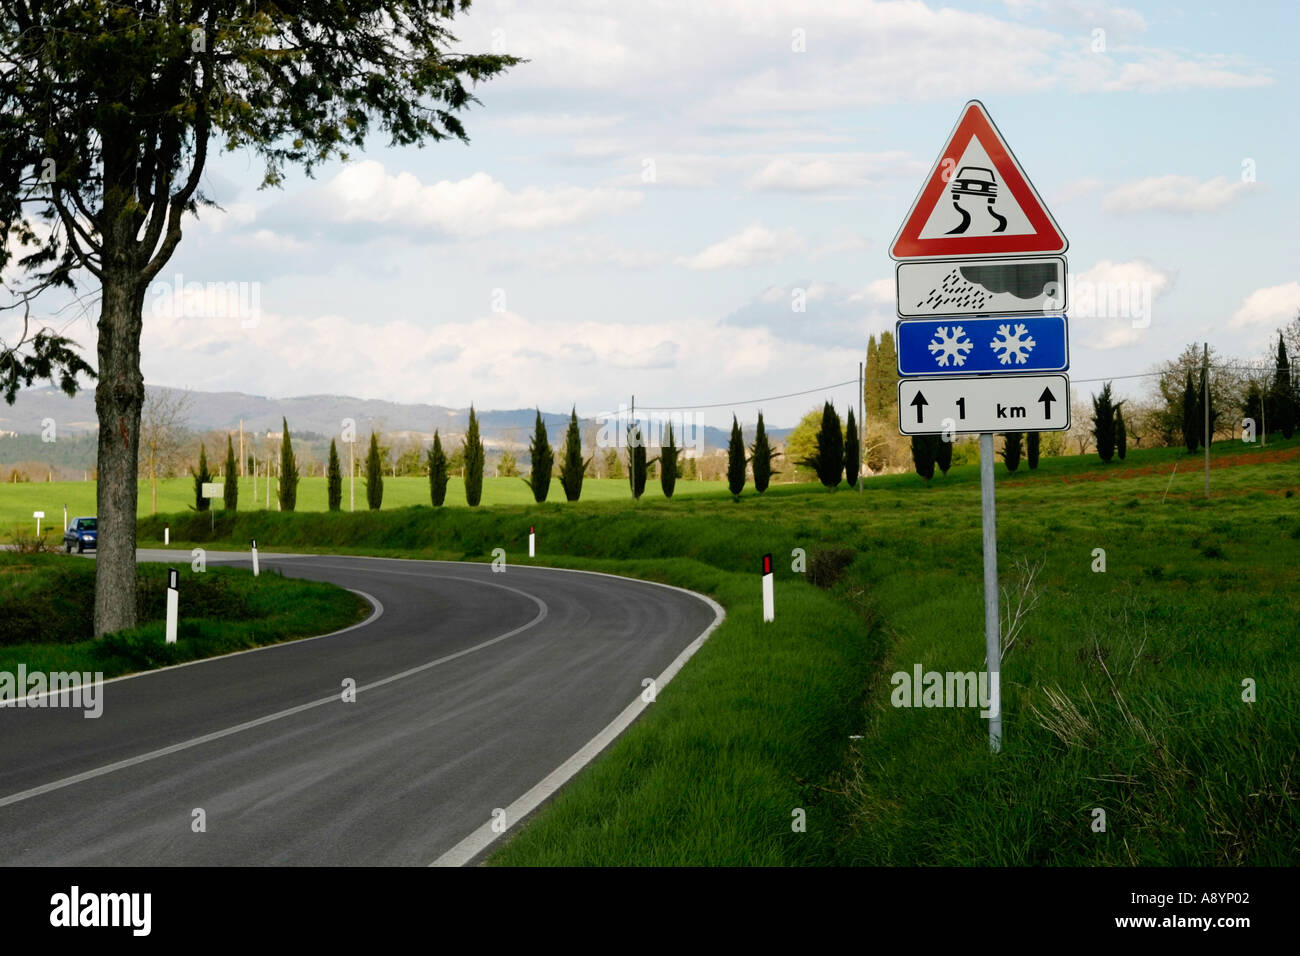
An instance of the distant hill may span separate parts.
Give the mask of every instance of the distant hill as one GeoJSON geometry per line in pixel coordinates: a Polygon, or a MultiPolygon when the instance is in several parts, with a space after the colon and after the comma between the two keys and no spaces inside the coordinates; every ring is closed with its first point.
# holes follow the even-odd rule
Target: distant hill
{"type": "MultiPolygon", "coordinates": [[[[191,391],[190,427],[197,432],[237,430],[242,419],[245,433],[279,432],[286,418],[294,435],[337,436],[344,418],[354,419],[359,437],[378,427],[384,434],[431,438],[436,427],[445,439],[459,440],[468,427],[468,408],[451,408],[429,404],[410,404],[334,395],[303,396],[279,399],[242,393],[191,391]]],[[[0,461],[7,461],[17,449],[11,445],[7,456],[3,442],[6,432],[28,435],[41,434],[44,419],[53,419],[59,436],[92,435],[97,429],[93,389],[83,390],[72,398],[52,386],[20,391],[13,406],[0,402],[0,461]]],[[[501,447],[509,442],[527,449],[536,412],[532,409],[482,410],[477,412],[485,445],[501,447]]],[[[552,444],[561,444],[568,421],[568,413],[542,412],[552,444]]],[[[707,426],[703,429],[705,448],[726,448],[729,436],[725,430],[707,426]]],[[[769,435],[782,442],[792,429],[769,428],[769,435]]],[[[584,436],[601,424],[594,419],[581,420],[584,436]]],[[[164,387],[146,386],[171,394],[182,390],[164,387]]],[[[746,431],[746,441],[752,440],[752,424],[746,431]]],[[[93,456],[89,464],[78,459],[77,465],[93,467],[93,456]]],[[[23,452],[35,447],[24,441],[23,452]]]]}

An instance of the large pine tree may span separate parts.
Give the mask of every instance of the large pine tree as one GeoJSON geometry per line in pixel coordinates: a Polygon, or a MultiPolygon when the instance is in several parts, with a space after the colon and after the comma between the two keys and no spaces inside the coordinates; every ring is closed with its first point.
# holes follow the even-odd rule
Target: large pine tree
{"type": "Polygon", "coordinates": [[[296,492],[299,479],[299,474],[296,464],[296,460],[292,449],[290,432],[287,426],[287,419],[282,419],[283,438],[281,446],[281,456],[279,490],[279,496],[280,510],[288,512],[293,512],[296,506],[296,492]]]}
{"type": "Polygon", "coordinates": [[[1111,462],[1115,451],[1115,412],[1111,390],[1111,383],[1106,382],[1098,395],[1092,398],[1094,412],[1092,432],[1096,443],[1097,452],[1102,462],[1111,462]]]}
{"type": "Polygon", "coordinates": [[[225,481],[223,489],[224,506],[227,511],[233,512],[237,511],[238,501],[239,481],[238,467],[231,437],[228,433],[227,440],[227,453],[225,467],[225,481]]]}
{"type": "Polygon", "coordinates": [[[571,410],[571,417],[567,427],[564,447],[562,453],[563,462],[561,466],[560,479],[567,501],[576,502],[580,498],[584,476],[591,459],[583,460],[579,422],[576,413],[576,405],[571,410]]]}
{"type": "Polygon", "coordinates": [[[433,442],[427,454],[427,464],[430,488],[431,502],[434,507],[440,507],[444,504],[447,486],[450,475],[449,461],[440,441],[440,434],[436,428],[433,442]]]}
{"type": "Polygon", "coordinates": [[[772,473],[771,463],[772,453],[770,442],[766,433],[763,412],[759,411],[757,421],[754,444],[751,448],[751,464],[756,492],[762,495],[769,486],[772,473]]]}
{"type": "Polygon", "coordinates": [[[681,453],[677,446],[671,420],[667,426],[667,430],[660,454],[660,475],[661,489],[666,499],[671,499],[675,489],[676,481],[680,473],[680,465],[678,459],[681,453]]]}
{"type": "Polygon", "coordinates": [[[335,440],[331,439],[328,463],[327,480],[327,502],[329,511],[339,511],[341,507],[342,481],[341,466],[335,440]]]}
{"type": "Polygon", "coordinates": [[[481,439],[478,420],[474,409],[471,404],[469,415],[469,423],[464,444],[465,493],[468,506],[475,507],[481,502],[484,464],[484,447],[481,439]]]}
{"type": "Polygon", "coordinates": [[[383,465],[379,447],[377,434],[372,431],[366,461],[366,493],[369,510],[377,510],[381,508],[383,495],[383,465]]]}
{"type": "Polygon", "coordinates": [[[849,407],[845,427],[844,454],[843,467],[847,484],[851,487],[856,486],[860,469],[860,439],[853,409],[849,407]]]}
{"type": "Polygon", "coordinates": [[[738,499],[743,489],[746,478],[746,458],[742,431],[733,413],[733,424],[730,435],[728,451],[728,465],[727,472],[729,489],[734,498],[738,499]]]}
{"type": "Polygon", "coordinates": [[[203,484],[211,482],[212,476],[207,462],[205,446],[201,442],[199,461],[197,471],[192,472],[194,477],[195,511],[206,512],[210,506],[210,499],[205,498],[202,493],[203,484]]]}
{"type": "Polygon", "coordinates": [[[531,466],[530,475],[526,482],[529,486],[537,503],[543,503],[547,499],[552,478],[554,455],[547,430],[538,407],[536,414],[534,434],[530,442],[530,456],[531,466]]]}

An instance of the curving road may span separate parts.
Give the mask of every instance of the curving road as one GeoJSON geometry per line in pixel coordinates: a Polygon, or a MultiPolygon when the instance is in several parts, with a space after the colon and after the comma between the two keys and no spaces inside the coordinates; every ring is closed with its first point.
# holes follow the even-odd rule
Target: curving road
{"type": "MultiPolygon", "coordinates": [[[[483,564],[349,557],[262,554],[261,566],[358,590],[377,605],[369,620],[344,632],[105,682],[102,717],[87,720],[81,710],[0,707],[0,865],[411,865],[468,863],[581,767],[640,712],[645,677],[662,686],[723,617],[720,606],[692,592],[612,576],[512,565],[502,574],[483,564]],[[343,702],[346,679],[356,681],[356,701],[343,702]],[[200,809],[207,832],[194,832],[200,809]]],[[[186,552],[140,551],[140,560],[180,560],[182,615],[186,552]]],[[[245,555],[209,552],[208,564],[248,563],[245,555]]]]}

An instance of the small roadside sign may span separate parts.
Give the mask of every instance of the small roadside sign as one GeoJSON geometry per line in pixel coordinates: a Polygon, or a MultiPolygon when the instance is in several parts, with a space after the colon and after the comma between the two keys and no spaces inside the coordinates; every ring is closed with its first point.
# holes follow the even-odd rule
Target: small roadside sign
{"type": "Polygon", "coordinates": [[[1063,371],[1069,368],[1067,319],[1063,316],[1008,317],[902,320],[895,324],[899,375],[965,375],[984,373],[1063,371]]]}
{"type": "Polygon", "coordinates": [[[899,379],[899,430],[906,435],[983,433],[1067,430],[1070,425],[1070,395],[1068,377],[1063,374],[1045,375],[987,376],[899,379]]]}
{"type": "Polygon", "coordinates": [[[1022,315],[1064,312],[1068,309],[1065,257],[989,258],[954,260],[911,260],[899,262],[896,269],[897,313],[901,318],[978,315],[1022,315]]]}

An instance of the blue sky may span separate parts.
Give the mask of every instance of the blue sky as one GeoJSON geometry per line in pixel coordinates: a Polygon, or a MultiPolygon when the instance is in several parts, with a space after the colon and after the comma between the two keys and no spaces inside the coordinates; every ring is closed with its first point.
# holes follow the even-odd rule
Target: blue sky
{"type": "MultiPolygon", "coordinates": [[[[1297,6],[1287,3],[1113,5],[1087,0],[1040,0],[947,4],[915,2],[513,2],[480,0],[455,28],[462,48],[517,53],[531,60],[478,90],[482,104],[465,117],[472,143],[394,150],[376,138],[364,154],[260,192],[258,164],[240,153],[212,160],[204,187],[224,206],[193,223],[162,281],[259,283],[257,324],[170,307],[146,315],[143,368],[149,383],[282,396],[327,392],[459,406],[610,410],[634,392],[639,405],[724,403],[809,389],[854,378],[868,337],[895,324],[889,244],[966,100],[982,100],[1070,241],[1069,274],[1096,289],[1134,281],[1154,294],[1148,328],[1126,316],[1071,314],[1072,378],[1134,374],[1206,337],[1225,355],[1257,359],[1277,328],[1300,310],[1297,171],[1297,6]],[[790,309],[795,288],[806,290],[806,312],[790,309]]],[[[826,396],[847,405],[854,388],[763,404],[770,423],[787,426],[826,396]]],[[[68,331],[93,348],[93,322],[83,321],[68,331]]],[[[729,424],[729,408],[705,415],[711,424],[729,424]]],[[[752,421],[757,407],[737,404],[741,420],[752,421]]]]}

